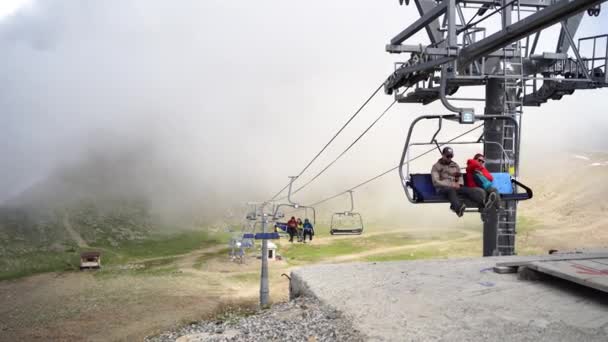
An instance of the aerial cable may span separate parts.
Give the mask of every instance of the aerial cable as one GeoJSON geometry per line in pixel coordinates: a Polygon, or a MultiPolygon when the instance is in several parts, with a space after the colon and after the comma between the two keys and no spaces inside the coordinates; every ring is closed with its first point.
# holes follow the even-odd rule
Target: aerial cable
{"type": "MultiPolygon", "coordinates": [[[[334,135],[326,144],[315,156],[300,172],[296,177],[300,177],[312,164],[327,148],[347,126],[361,111],[383,87],[384,83],[383,81],[378,87],[367,99],[358,109],[348,120],[334,135]]],[[[289,183],[284,187],[272,197],[270,201],[274,200],[277,197],[285,190],[289,187],[289,183]]]]}
{"type": "MultiPolygon", "coordinates": [[[[377,175],[369,179],[335,195],[331,196],[319,201],[312,204],[306,205],[310,207],[314,207],[318,205],[340,196],[363,186],[377,179],[382,177],[391,172],[399,168],[400,165],[398,165],[377,175]]],[[[484,126],[485,125],[481,124],[455,137],[440,145],[443,146],[472,132],[484,126]]],[[[410,162],[420,158],[436,150],[436,146],[411,159],[403,164],[407,164],[410,162]]]]}
{"type": "Polygon", "coordinates": [[[307,182],[291,193],[294,194],[302,190],[314,181],[319,177],[334,164],[350,150],[369,130],[389,111],[397,101],[395,100],[357,137],[348,147],[331,162],[327,165],[323,169],[307,182]]]}

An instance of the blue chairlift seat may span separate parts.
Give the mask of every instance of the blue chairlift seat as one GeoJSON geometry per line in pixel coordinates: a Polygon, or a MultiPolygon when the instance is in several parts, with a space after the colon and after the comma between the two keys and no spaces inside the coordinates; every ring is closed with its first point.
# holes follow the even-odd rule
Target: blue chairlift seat
{"type": "MultiPolygon", "coordinates": [[[[449,203],[447,197],[437,192],[432,182],[431,174],[411,174],[410,179],[405,185],[413,190],[413,198],[416,203],[449,203]]],[[[508,173],[491,173],[494,179],[493,186],[497,189],[501,196],[501,200],[506,201],[517,201],[526,200],[532,198],[533,194],[532,190],[526,186],[512,178],[508,173]],[[521,193],[514,193],[515,185],[523,188],[527,192],[521,193]]]]}
{"type": "Polygon", "coordinates": [[[266,233],[256,233],[255,235],[255,239],[257,240],[274,239],[278,239],[280,238],[279,233],[275,232],[270,232],[266,233]]]}
{"type": "Polygon", "coordinates": [[[279,229],[284,232],[287,232],[287,223],[280,222],[276,222],[274,226],[274,227],[279,229]]]}
{"type": "Polygon", "coordinates": [[[254,233],[246,233],[243,235],[243,239],[254,239],[254,233]]]}

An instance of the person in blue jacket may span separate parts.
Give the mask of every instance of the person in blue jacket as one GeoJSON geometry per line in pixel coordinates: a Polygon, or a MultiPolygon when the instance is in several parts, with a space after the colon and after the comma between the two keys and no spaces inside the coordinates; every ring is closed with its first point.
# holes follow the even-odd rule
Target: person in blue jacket
{"type": "Polygon", "coordinates": [[[308,236],[310,241],[312,241],[312,238],[314,234],[314,228],[312,224],[310,223],[309,219],[306,218],[303,224],[303,241],[305,244],[306,240],[307,235],[308,236]]]}

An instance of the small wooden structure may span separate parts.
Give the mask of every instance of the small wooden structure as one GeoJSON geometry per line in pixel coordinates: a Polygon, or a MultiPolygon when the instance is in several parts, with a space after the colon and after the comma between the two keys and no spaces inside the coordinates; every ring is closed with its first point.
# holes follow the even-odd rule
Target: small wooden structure
{"type": "Polygon", "coordinates": [[[92,269],[99,269],[101,266],[101,253],[97,251],[88,251],[86,252],[82,252],[80,256],[80,270],[87,269],[87,268],[92,269]]]}

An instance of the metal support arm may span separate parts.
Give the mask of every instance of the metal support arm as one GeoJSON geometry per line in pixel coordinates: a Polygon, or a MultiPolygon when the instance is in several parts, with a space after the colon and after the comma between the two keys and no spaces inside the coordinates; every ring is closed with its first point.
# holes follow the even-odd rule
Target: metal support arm
{"type": "Polygon", "coordinates": [[[517,41],[533,33],[548,27],[593,6],[606,1],[607,0],[562,0],[557,3],[535,13],[511,25],[506,28],[462,49],[457,61],[460,69],[463,70],[471,63],[475,60],[487,54],[497,50],[507,45],[517,41]]]}

